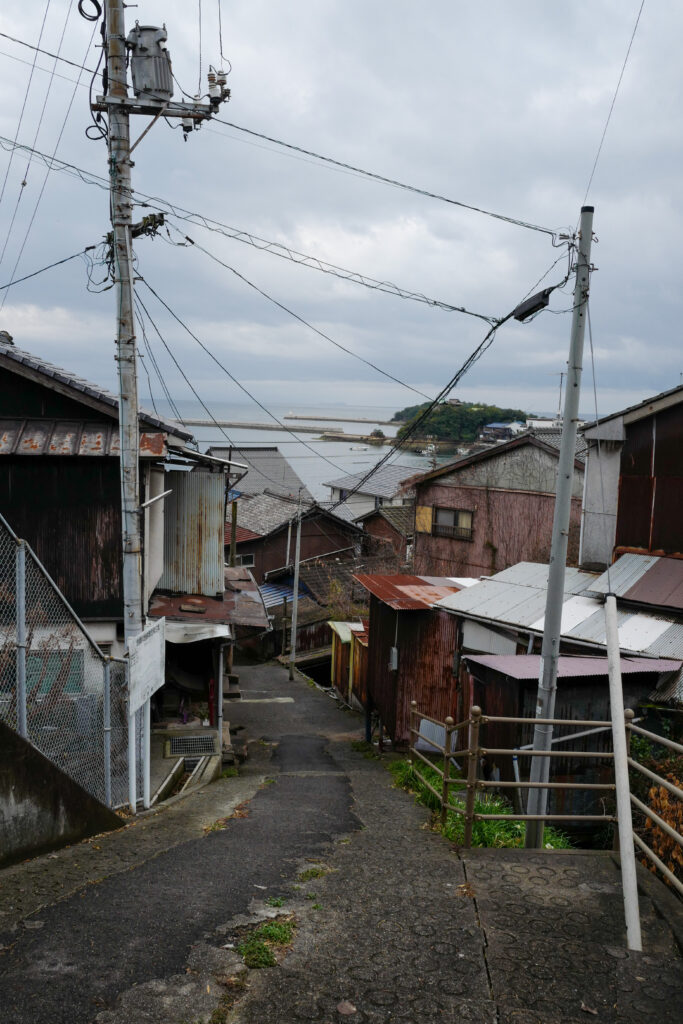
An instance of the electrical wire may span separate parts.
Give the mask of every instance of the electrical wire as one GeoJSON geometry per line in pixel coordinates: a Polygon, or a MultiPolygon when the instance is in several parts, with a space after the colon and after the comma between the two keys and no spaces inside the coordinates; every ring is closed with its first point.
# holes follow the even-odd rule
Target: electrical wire
{"type": "MultiPolygon", "coordinates": [[[[136,295],[136,302],[144,312],[155,332],[177,369],[197,400],[211,420],[215,427],[219,430],[230,447],[237,448],[235,444],[208,407],[199,394],[177,359],[148,310],[141,298],[136,295]]],[[[159,378],[170,405],[176,414],[176,418],[180,423],[184,423],[183,419],[169,395],[161,374],[159,374],[159,378]]],[[[245,461],[272,483],[279,487],[279,483],[245,457],[245,461]]]]}
{"type": "Polygon", "coordinates": [[[646,0],[641,0],[640,6],[617,83],[599,145],[589,178],[582,206],[585,205],[595,173],[602,150],[608,128],[621,84],[629,58],[631,50],[644,6],[646,0]]]}
{"type": "MultiPolygon", "coordinates": [[[[224,236],[250,245],[258,249],[291,261],[356,284],[405,299],[419,302],[450,312],[458,312],[484,321],[490,324],[496,322],[494,317],[428,297],[420,293],[407,290],[389,282],[383,282],[301,253],[280,243],[267,240],[243,230],[231,227],[202,214],[190,211],[167,199],[150,196],[137,189],[135,194],[145,200],[133,203],[141,209],[153,209],[169,213],[175,217],[224,236]]],[[[38,150],[33,149],[34,157],[54,169],[70,175],[85,183],[109,192],[110,184],[108,180],[97,174],[62,160],[53,159],[38,150]]],[[[0,147],[6,150],[13,149],[26,152],[29,148],[0,135],[0,147]]]]}
{"type": "Polygon", "coordinates": [[[97,73],[93,69],[86,67],[52,52],[33,45],[6,33],[0,31],[0,37],[7,39],[19,45],[21,45],[36,52],[60,61],[73,67],[93,74],[97,73]]]}
{"type": "MultiPolygon", "coordinates": [[[[140,277],[141,281],[177,322],[242,392],[246,395],[284,431],[296,439],[295,433],[284,424],[254,395],[239,381],[172,309],[144,277],[140,277]]],[[[339,467],[327,457],[320,455],[322,459],[334,468],[341,471],[339,467]]],[[[319,454],[305,441],[301,439],[301,444],[315,454],[319,454]]]]}
{"type": "MultiPolygon", "coordinates": [[[[15,222],[20,203],[26,187],[30,168],[33,158],[33,153],[29,152],[26,166],[9,226],[0,255],[0,265],[2,264],[15,222]]],[[[31,150],[35,147],[43,122],[47,105],[54,80],[54,74],[57,64],[56,58],[48,83],[33,139],[31,150]]],[[[63,44],[67,26],[73,6],[73,0],[69,1],[58,47],[58,54],[63,44]]]]}
{"type": "Polygon", "coordinates": [[[0,290],[6,290],[23,282],[39,275],[55,267],[59,266],[79,257],[97,248],[94,244],[69,256],[45,266],[20,278],[12,280],[6,284],[0,286],[0,290]]]}
{"type": "MultiPolygon", "coordinates": [[[[45,190],[50,173],[50,169],[48,166],[38,195],[16,259],[12,273],[13,280],[25,249],[37,212],[45,190]]],[[[79,82],[75,82],[71,95],[51,157],[54,158],[61,142],[74,101],[79,82]]],[[[89,50],[98,26],[95,24],[87,44],[86,55],[89,50]]],[[[3,309],[7,292],[0,303],[0,313],[3,309]]],[[[87,21],[97,20],[83,14],[87,21]]],[[[89,0],[97,7],[97,0],[89,0]]]]}
{"type": "Polygon", "coordinates": [[[260,251],[264,251],[295,263],[339,278],[343,280],[405,299],[416,301],[445,311],[461,313],[484,321],[490,324],[496,322],[494,317],[428,297],[421,293],[407,290],[390,282],[377,280],[355,271],[348,270],[314,257],[303,254],[281,243],[270,241],[240,229],[230,227],[200,214],[184,211],[182,215],[178,212],[183,208],[157,198],[149,202],[138,202],[134,204],[143,209],[151,208],[160,209],[159,203],[163,203],[165,208],[163,212],[170,211],[176,218],[237,241],[248,244],[260,251]]]}
{"type": "MultiPolygon", "coordinates": [[[[0,204],[2,203],[8,178],[12,164],[18,137],[21,127],[36,64],[37,53],[40,52],[38,47],[31,47],[34,51],[34,57],[22,104],[14,140],[14,147],[10,152],[10,158],[5,173],[2,186],[0,190],[0,204]]],[[[50,7],[51,0],[47,0],[38,40],[39,44],[42,39],[48,12],[50,7]]],[[[9,39],[14,39],[10,36],[5,37],[9,39]]],[[[31,44],[23,44],[28,46],[31,44]]]]}
{"type": "MultiPolygon", "coordinates": [[[[0,50],[0,55],[16,62],[21,63],[26,66],[31,67],[32,63],[6,51],[0,50]]],[[[73,79],[55,72],[54,73],[54,77],[64,81],[72,83],[77,81],[73,79]]],[[[35,70],[49,74],[53,74],[50,70],[39,65],[35,64],[35,70]]],[[[79,82],[80,87],[87,88],[87,83],[79,82]]]]}
{"type": "Polygon", "coordinates": [[[197,94],[200,95],[202,91],[202,0],[198,0],[198,63],[199,67],[198,72],[198,83],[197,94]]]}
{"type": "MultiPolygon", "coordinates": [[[[141,332],[145,349],[156,375],[167,402],[176,419],[181,419],[178,409],[169,391],[148,337],[146,331],[141,300],[136,295],[134,298],[137,319],[141,332]]],[[[152,392],[151,383],[146,365],[145,370],[147,374],[149,386],[150,396],[155,412],[157,412],[152,392]]]]}
{"type": "Polygon", "coordinates": [[[554,238],[556,234],[554,230],[509,216],[491,211],[420,188],[358,167],[267,135],[214,116],[214,121],[238,131],[305,155],[352,172],[364,177],[410,192],[431,198],[517,226],[549,235],[554,238]]]}
{"type": "Polygon", "coordinates": [[[337,348],[368,366],[384,377],[422,397],[431,400],[430,396],[388,372],[335,340],[273,297],[247,278],[240,272],[207,250],[188,236],[184,235],[186,241],[232,273],[263,297],[297,321],[337,348]]]}

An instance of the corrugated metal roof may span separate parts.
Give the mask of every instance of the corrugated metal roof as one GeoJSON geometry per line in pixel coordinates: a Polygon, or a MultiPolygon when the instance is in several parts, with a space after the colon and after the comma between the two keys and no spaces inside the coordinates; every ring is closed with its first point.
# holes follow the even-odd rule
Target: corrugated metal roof
{"type": "Polygon", "coordinates": [[[674,608],[683,611],[683,560],[680,559],[630,553],[621,556],[608,572],[603,573],[590,589],[594,593],[612,593],[630,602],[666,608],[674,608]]]}
{"type": "MultiPolygon", "coordinates": [[[[0,420],[0,455],[11,455],[16,454],[30,456],[120,456],[120,440],[118,424],[113,422],[77,421],[33,419],[4,419],[0,420]]],[[[165,456],[167,452],[166,437],[164,433],[142,432],[140,436],[140,454],[141,458],[165,456]]]]}
{"type": "MultiPolygon", "coordinates": [[[[527,586],[543,588],[547,587],[549,569],[547,564],[528,562],[520,562],[504,570],[489,578],[499,582],[520,584],[527,586]]],[[[567,567],[565,571],[564,592],[575,594],[583,592],[596,580],[597,574],[571,567],[567,567]]]]}
{"type": "MultiPolygon", "coordinates": [[[[388,464],[377,470],[359,489],[357,493],[373,496],[392,498],[401,491],[401,482],[409,476],[414,467],[397,464],[388,464]]],[[[350,474],[325,483],[324,486],[344,490],[350,490],[356,487],[366,474],[366,470],[358,473],[350,474]]]]}
{"type": "Polygon", "coordinates": [[[602,594],[613,593],[617,596],[623,596],[658,560],[657,556],[648,555],[624,554],[605,572],[596,579],[589,589],[591,593],[602,594]]]}
{"type": "Polygon", "coordinates": [[[224,500],[226,480],[223,473],[213,473],[202,470],[194,470],[190,472],[173,471],[166,473],[166,484],[171,493],[165,500],[164,519],[164,572],[158,584],[159,588],[173,593],[215,595],[224,591],[224,500]]]}
{"type": "MultiPolygon", "coordinates": [[[[481,665],[515,679],[524,680],[539,679],[541,657],[538,655],[467,655],[464,659],[468,664],[481,665]]],[[[558,660],[558,678],[573,678],[603,676],[608,675],[608,659],[604,657],[579,657],[561,656],[558,660]]],[[[678,671],[681,667],[681,661],[675,660],[621,657],[620,661],[622,674],[643,673],[659,674],[678,671]]]]}
{"type": "Polygon", "coordinates": [[[354,578],[366,589],[384,603],[396,610],[425,610],[444,597],[457,591],[456,585],[448,578],[422,577],[398,574],[394,575],[376,575],[354,574],[354,578]]]}
{"type": "MultiPolygon", "coordinates": [[[[43,377],[46,384],[49,388],[53,380],[71,391],[77,401],[79,393],[111,408],[116,419],[118,419],[119,398],[106,389],[44,360],[13,345],[0,344],[0,362],[9,361],[17,366],[16,372],[21,372],[17,367],[24,366],[43,377]]],[[[190,441],[194,436],[176,421],[163,418],[142,408],[139,412],[139,422],[148,423],[172,435],[190,441]]]]}
{"type": "Polygon", "coordinates": [[[257,446],[253,447],[209,447],[206,453],[217,457],[245,463],[249,466],[246,475],[239,480],[238,486],[240,493],[249,495],[260,494],[270,490],[282,495],[297,498],[300,491],[304,499],[313,500],[311,494],[293,468],[276,446],[257,446]]]}
{"type": "MultiPolygon", "coordinates": [[[[260,591],[266,608],[270,608],[282,605],[285,599],[289,602],[293,601],[294,591],[292,586],[286,583],[265,583],[260,586],[260,591]]],[[[302,598],[306,596],[306,591],[300,585],[299,590],[299,597],[302,598]]]]}

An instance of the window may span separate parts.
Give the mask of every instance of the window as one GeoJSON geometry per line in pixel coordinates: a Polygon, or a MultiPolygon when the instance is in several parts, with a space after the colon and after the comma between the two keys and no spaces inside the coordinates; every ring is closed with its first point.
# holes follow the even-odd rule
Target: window
{"type": "Polygon", "coordinates": [[[254,553],[238,553],[235,557],[236,565],[244,567],[253,567],[255,563],[254,553]]]}
{"type": "Polygon", "coordinates": [[[463,510],[434,507],[433,514],[432,534],[462,540],[472,540],[473,513],[468,510],[463,510]]]}

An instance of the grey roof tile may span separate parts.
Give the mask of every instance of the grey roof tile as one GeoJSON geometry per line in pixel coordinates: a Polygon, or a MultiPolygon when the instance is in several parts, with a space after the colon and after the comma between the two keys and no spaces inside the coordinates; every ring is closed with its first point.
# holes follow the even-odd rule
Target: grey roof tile
{"type": "MultiPolygon", "coordinates": [[[[33,354],[11,345],[0,343],[0,358],[5,357],[19,365],[23,365],[43,376],[48,387],[51,379],[55,381],[111,407],[118,417],[119,398],[108,390],[81,377],[63,369],[33,354]]],[[[168,433],[190,441],[194,436],[175,420],[161,417],[144,409],[139,410],[139,420],[151,424],[168,433]]]]}
{"type": "MultiPolygon", "coordinates": [[[[359,488],[358,493],[373,496],[391,498],[401,491],[401,482],[411,475],[414,467],[394,463],[385,465],[375,473],[363,484],[359,488]]],[[[366,474],[362,472],[350,474],[325,483],[324,486],[346,490],[351,490],[357,486],[366,474]]]]}
{"type": "Polygon", "coordinates": [[[299,491],[305,500],[312,500],[311,494],[293,468],[276,446],[242,447],[214,447],[207,449],[207,454],[223,459],[246,463],[249,468],[246,474],[235,486],[240,493],[252,495],[259,494],[269,491],[286,496],[298,498],[299,491]]]}

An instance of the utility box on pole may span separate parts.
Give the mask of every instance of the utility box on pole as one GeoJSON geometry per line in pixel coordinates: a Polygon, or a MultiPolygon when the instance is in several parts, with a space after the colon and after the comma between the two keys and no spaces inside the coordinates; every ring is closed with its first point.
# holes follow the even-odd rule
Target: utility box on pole
{"type": "MultiPolygon", "coordinates": [[[[153,119],[135,144],[140,141],[160,116],[181,118],[185,136],[201,121],[210,117],[229,96],[225,72],[212,70],[208,82],[209,103],[172,103],[173,81],[170,57],[165,47],[167,37],[166,28],[136,25],[127,38],[125,32],[125,5],[123,0],[104,0],[106,32],[104,38],[106,61],[105,94],[97,97],[91,109],[107,114],[113,273],[116,289],[116,357],[118,369],[123,572],[122,576],[124,635],[127,646],[143,630],[145,613],[143,600],[137,361],[134,315],[132,208],[130,114],[151,115],[153,119]],[[130,49],[134,99],[128,94],[126,51],[130,49]]],[[[129,701],[129,802],[134,813],[137,801],[135,714],[129,701]]],[[[144,705],[144,749],[149,749],[150,707],[148,699],[144,705]]],[[[149,759],[147,755],[145,767],[145,803],[148,803],[149,759]]]]}

